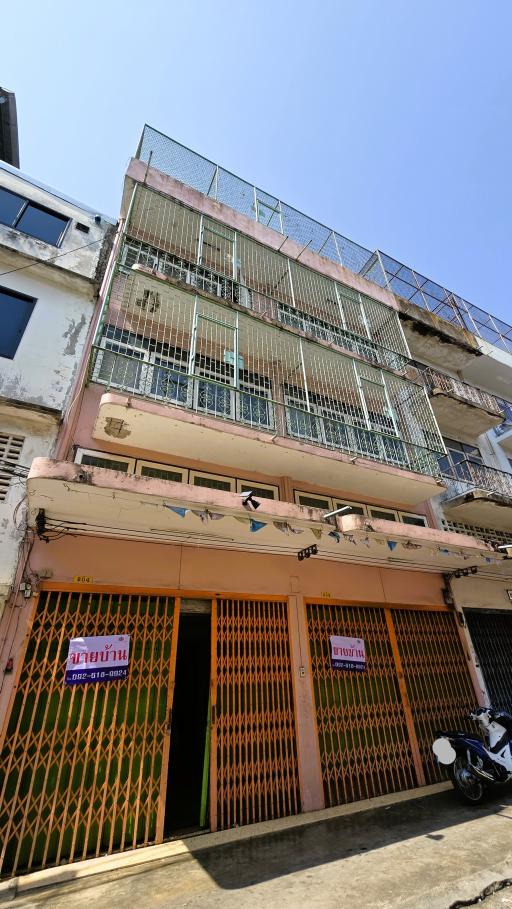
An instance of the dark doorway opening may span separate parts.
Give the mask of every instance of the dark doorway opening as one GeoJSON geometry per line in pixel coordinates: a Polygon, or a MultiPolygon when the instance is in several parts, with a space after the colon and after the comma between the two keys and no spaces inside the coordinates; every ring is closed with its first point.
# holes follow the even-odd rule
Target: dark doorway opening
{"type": "Polygon", "coordinates": [[[176,663],[172,721],[164,830],[164,836],[199,829],[204,781],[205,750],[207,733],[210,675],[210,651],[211,615],[180,614],[176,663]]]}

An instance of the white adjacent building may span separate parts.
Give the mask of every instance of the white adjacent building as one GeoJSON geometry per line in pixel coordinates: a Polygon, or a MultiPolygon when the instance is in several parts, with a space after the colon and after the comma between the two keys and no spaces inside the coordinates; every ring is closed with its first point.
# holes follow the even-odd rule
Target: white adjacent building
{"type": "Polygon", "coordinates": [[[114,221],[44,186],[0,161],[0,616],[13,585],[20,547],[26,536],[25,507],[25,477],[34,457],[51,454],[65,409],[71,403],[70,396],[82,355],[110,245],[114,221]]]}

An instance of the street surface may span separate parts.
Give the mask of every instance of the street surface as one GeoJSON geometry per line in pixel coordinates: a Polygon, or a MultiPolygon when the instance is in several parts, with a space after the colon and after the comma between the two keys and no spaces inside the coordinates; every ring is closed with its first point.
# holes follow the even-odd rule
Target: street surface
{"type": "MultiPolygon", "coordinates": [[[[512,789],[498,791],[480,807],[466,807],[449,791],[422,799],[297,828],[247,841],[195,852],[192,856],[173,864],[168,861],[134,867],[134,873],[119,871],[19,897],[11,905],[16,909],[87,909],[93,906],[156,909],[248,909],[277,906],[281,909],[346,909],[455,909],[459,901],[475,900],[493,882],[512,878],[512,789]]],[[[484,909],[512,909],[512,887],[497,892],[479,904],[484,909]]]]}

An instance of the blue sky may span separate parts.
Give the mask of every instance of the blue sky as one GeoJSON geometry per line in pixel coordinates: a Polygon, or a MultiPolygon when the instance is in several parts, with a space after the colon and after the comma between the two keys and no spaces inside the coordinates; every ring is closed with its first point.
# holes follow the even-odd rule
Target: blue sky
{"type": "Polygon", "coordinates": [[[511,163],[512,159],[512,4],[507,0],[397,0],[239,1],[155,0],[146,4],[129,0],[91,0],[86,4],[30,1],[3,9],[0,84],[17,92],[22,170],[107,213],[117,215],[124,170],[145,121],[367,247],[382,249],[510,323],[512,304],[508,282],[512,213],[511,163]]]}

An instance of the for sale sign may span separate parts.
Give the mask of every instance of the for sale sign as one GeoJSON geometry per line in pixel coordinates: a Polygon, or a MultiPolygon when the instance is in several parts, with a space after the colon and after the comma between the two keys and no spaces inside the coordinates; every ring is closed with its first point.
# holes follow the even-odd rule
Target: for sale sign
{"type": "Polygon", "coordinates": [[[111,636],[83,637],[70,640],[65,673],[65,684],[69,685],[89,683],[107,682],[115,680],[121,680],[127,677],[130,651],[130,635],[113,635],[111,636]]]}
{"type": "Polygon", "coordinates": [[[350,637],[336,636],[330,636],[331,660],[331,667],[335,669],[339,669],[355,671],[366,671],[366,661],[365,644],[364,640],[350,637]]]}

